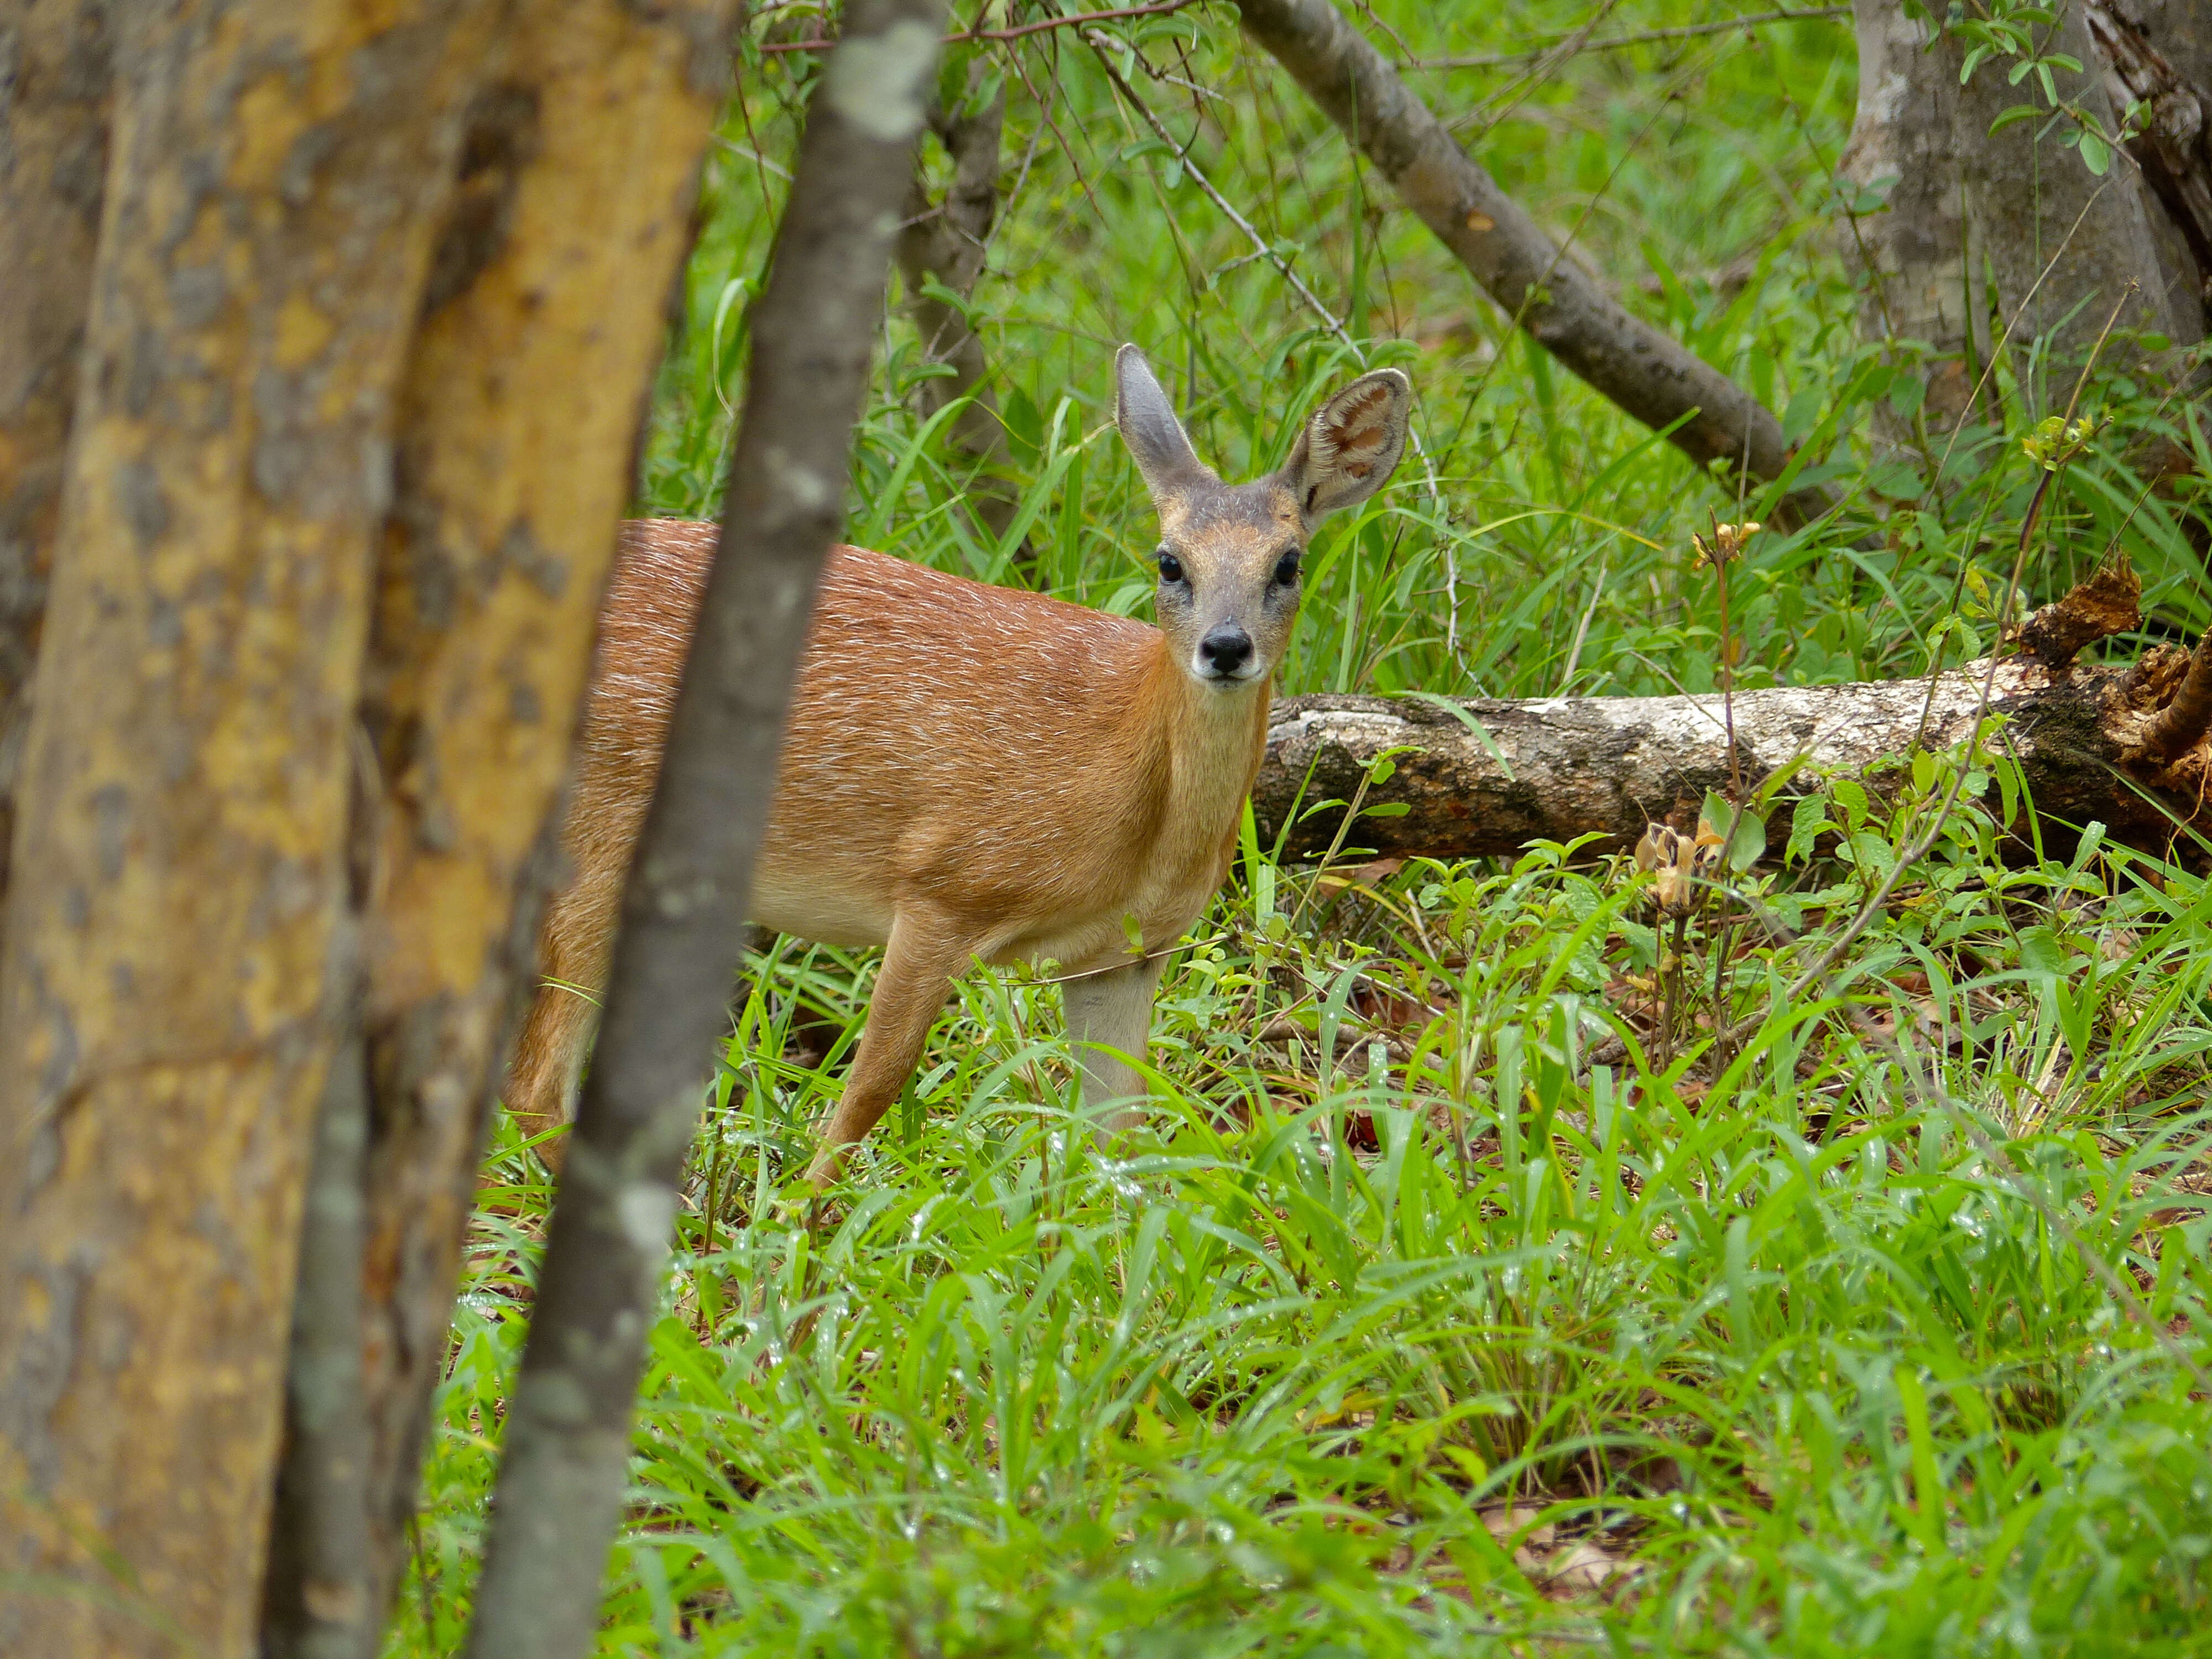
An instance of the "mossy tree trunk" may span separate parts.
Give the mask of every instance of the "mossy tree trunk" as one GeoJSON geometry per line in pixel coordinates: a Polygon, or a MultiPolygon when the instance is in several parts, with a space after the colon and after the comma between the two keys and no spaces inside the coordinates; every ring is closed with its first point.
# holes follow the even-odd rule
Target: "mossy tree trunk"
{"type": "Polygon", "coordinates": [[[310,1127],[338,1038],[359,1006],[358,866],[348,831],[364,772],[356,737],[374,547],[387,503],[392,407],[465,100],[496,11],[486,0],[416,0],[374,18],[333,0],[118,11],[114,132],[42,651],[33,685],[0,988],[0,1528],[10,1569],[49,1588],[10,1598],[0,1650],[56,1654],[172,1651],[178,1638],[225,1656],[252,1646],[310,1127]]]}

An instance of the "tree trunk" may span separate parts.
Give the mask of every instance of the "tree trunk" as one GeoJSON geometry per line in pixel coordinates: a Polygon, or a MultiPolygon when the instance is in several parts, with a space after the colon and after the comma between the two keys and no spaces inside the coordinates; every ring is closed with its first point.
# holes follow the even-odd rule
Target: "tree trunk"
{"type": "MultiPolygon", "coordinates": [[[[1287,851],[1309,857],[1325,852],[1343,830],[1343,846],[1389,856],[1515,856],[1532,840],[1601,836],[1592,852],[1626,852],[1652,821],[1692,827],[1705,794],[1789,767],[1784,797],[1807,793],[1824,771],[1856,775],[1923,748],[1938,750],[1970,737],[1984,690],[1984,664],[1936,678],[1835,686],[1778,688],[1690,697],[1453,702],[1334,696],[1290,698],[1277,703],[1254,804],[1263,844],[1286,831],[1287,851]],[[1361,788],[1371,768],[1389,750],[1401,750],[1387,781],[1361,788]],[[1346,830],[1344,811],[1357,796],[1363,814],[1346,830]],[[1736,760],[1731,767],[1727,732],[1732,718],[1736,760]]],[[[2179,824],[2212,822],[2200,806],[2212,776],[2212,754],[2194,741],[2170,763],[2157,757],[2149,729],[2181,689],[2189,656],[2169,647],[2131,667],[2050,666],[2023,654],[1998,664],[1986,712],[2008,717],[2004,743],[2018,757],[2049,840],[2063,843],[2090,819],[2161,841],[2179,824]],[[2166,812],[2131,787],[2148,787],[2166,812]]],[[[1786,814],[1769,816],[1770,848],[1778,850],[1788,832],[1786,814]]]]}
{"type": "Polygon", "coordinates": [[[46,630],[22,775],[0,1010],[0,1567],[15,1584],[0,1613],[0,1650],[24,1654],[248,1653],[253,1647],[302,1200],[315,1109],[362,994],[349,821],[366,781],[355,735],[375,541],[387,503],[394,405],[467,94],[498,9],[488,0],[416,0],[368,9],[332,0],[245,0],[224,9],[119,8],[114,133],[46,630]]]}
{"type": "Polygon", "coordinates": [[[108,0],[31,0],[9,7],[0,25],[0,902],[3,901],[28,699],[59,510],[64,451],[76,392],[106,173],[111,80],[108,0]]]}
{"type": "Polygon", "coordinates": [[[535,921],[550,857],[541,850],[562,780],[646,397],[663,341],[663,296],[687,247],[698,164],[720,105],[734,0],[696,0],[643,10],[618,0],[528,0],[512,12],[465,119],[457,191],[434,252],[418,329],[400,390],[396,497],[380,550],[362,705],[377,782],[358,807],[353,833],[371,853],[362,1073],[331,1091],[327,1108],[361,1115],[358,1132],[325,1124],[336,1163],[316,1187],[293,1352],[289,1443],[272,1547],[264,1653],[370,1656],[400,1571],[432,1395],[443,1365],[458,1262],[483,1131],[517,1002],[533,988],[535,921]],[[331,1312],[350,1294],[357,1309],[350,1326],[331,1312]]]}
{"type": "Polygon", "coordinates": [[[933,112],[930,125],[955,165],[955,175],[940,204],[929,204],[919,162],[895,252],[910,308],[928,361],[945,365],[952,373],[923,381],[921,397],[925,411],[932,415],[958,398],[971,401],[951,422],[953,441],[976,465],[965,506],[994,543],[1003,538],[1018,507],[1009,477],[1010,447],[989,379],[984,344],[961,307],[927,291],[933,285],[967,300],[983,269],[996,211],[1005,99],[1003,88],[981,108],[933,112]]]}
{"type": "Polygon", "coordinates": [[[1912,444],[1928,431],[1946,434],[1965,417],[1974,399],[1978,367],[1988,361],[1991,343],[1985,318],[1973,302],[1968,270],[1955,63],[1927,49],[1932,26],[1906,12],[1898,0],[1858,0],[1854,8],[1859,62],[1858,114],[1838,169],[1854,198],[1845,219],[1844,253],[1848,265],[1866,274],[1858,330],[1867,341],[1920,343],[1929,353],[1914,365],[1923,386],[1918,418],[1899,416],[1887,400],[1876,405],[1875,430],[1892,444],[1912,444]]]}
{"type": "MultiPolygon", "coordinates": [[[[1961,88],[1964,43],[1906,14],[1902,0],[1856,0],[1861,77],[1857,118],[1839,169],[1864,207],[1850,215],[1844,233],[1845,255],[1869,274],[1862,337],[1922,342],[1926,427],[1940,434],[1960,420],[1979,373],[2001,349],[2033,415],[2063,409],[2082,361],[2116,311],[2120,335],[2107,345],[2101,366],[2166,378],[2179,370],[2179,354],[2146,348],[2124,331],[2152,331],[2184,345],[2204,336],[2204,264],[2194,245],[2212,236],[2212,200],[2202,134],[2203,87],[2186,81],[2204,64],[2206,27],[2191,7],[2139,0],[2094,0],[2063,10],[2047,46],[2081,60],[2083,74],[2054,70],[2058,93],[2112,133],[2138,93],[2163,93],[2162,118],[2100,179],[2062,138],[2068,123],[2045,115],[1989,131],[2006,108],[2042,100],[2034,80],[2008,85],[2008,59],[1986,58],[1961,88]],[[2154,50],[2169,29],[2176,56],[2171,62],[2154,50]],[[2048,365],[2035,367],[2031,348],[2045,347],[2048,365]]],[[[1885,436],[1905,442],[1911,423],[1884,416],[1885,436]]]]}
{"type": "MultiPolygon", "coordinates": [[[[1778,479],[1794,459],[1777,418],[1748,393],[1667,335],[1635,318],[1556,246],[1457,143],[1381,54],[1325,0],[1237,0],[1243,31],[1275,58],[1390,181],[1400,195],[1509,317],[1593,388],[1652,428],[1672,428],[1668,440],[1700,467],[1717,463],[1761,483],[1778,479]]],[[[1818,489],[1794,492],[1778,510],[1785,521],[1815,518],[1833,507],[1833,497],[1818,489]]]]}
{"type": "Polygon", "coordinates": [[[852,432],[865,392],[896,228],[945,13],[943,0],[850,0],[841,39],[815,88],[770,278],[760,304],[720,545],[625,896],[599,1037],[567,1157],[521,1376],[509,1407],[494,1522],[467,1651],[477,1659],[561,1659],[588,1650],[596,1628],[599,1583],[619,1517],[636,1383],[660,1287],[680,1176],[743,941],[752,857],[767,818],[777,752],[818,569],[841,523],[852,432]]]}

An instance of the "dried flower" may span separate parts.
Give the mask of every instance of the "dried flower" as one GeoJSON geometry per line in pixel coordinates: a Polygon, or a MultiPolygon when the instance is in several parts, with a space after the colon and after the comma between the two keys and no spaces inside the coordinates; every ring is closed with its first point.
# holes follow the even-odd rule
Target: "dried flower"
{"type": "Polygon", "coordinates": [[[1696,555],[1692,568],[1721,564],[1738,556],[1752,536],[1763,529],[1759,521],[1747,521],[1741,524],[1726,523],[1715,525],[1711,537],[1693,534],[1692,538],[1696,555]]]}

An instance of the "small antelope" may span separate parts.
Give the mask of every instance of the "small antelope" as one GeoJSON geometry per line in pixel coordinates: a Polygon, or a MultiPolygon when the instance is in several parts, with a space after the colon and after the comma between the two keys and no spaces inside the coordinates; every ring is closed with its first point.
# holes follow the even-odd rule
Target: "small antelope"
{"type": "MultiPolygon", "coordinates": [[[[1273,675],[1299,606],[1301,558],[1319,520],[1371,495],[1394,471],[1406,442],[1411,382],[1395,368],[1365,374],[1318,409],[1280,471],[1249,484],[1228,486],[1199,460],[1143,355],[1127,345],[1117,354],[1117,421],[1161,520],[1156,627],[1030,593],[985,586],[851,546],[832,551],[818,591],[753,889],[757,924],[819,943],[886,946],[862,1039],[810,1176],[821,1188],[901,1093],[955,977],[970,963],[1052,958],[1068,973],[1062,993],[1089,1112],[1119,1103],[1110,1127],[1131,1121],[1164,952],[1201,914],[1231,864],[1242,807],[1263,757],[1273,675]]],[[[596,990],[605,975],[626,871],[647,805],[717,533],[712,524],[659,519],[626,525],[611,578],[562,841],[575,878],[550,906],[541,935],[541,969],[549,981],[596,990]]],[[[571,1106],[593,1006],[574,990],[550,982],[538,991],[510,1069],[506,1100],[527,1133],[553,1127],[571,1106]]]]}

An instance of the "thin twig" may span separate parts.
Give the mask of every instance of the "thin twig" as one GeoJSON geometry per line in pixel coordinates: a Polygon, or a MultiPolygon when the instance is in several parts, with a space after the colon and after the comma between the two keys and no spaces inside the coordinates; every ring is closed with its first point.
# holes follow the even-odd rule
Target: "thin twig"
{"type": "MultiPolygon", "coordinates": [[[[1621,35],[1586,40],[1575,46],[1572,52],[1611,51],[1637,46],[1708,36],[1778,22],[1837,18],[1851,15],[1849,5],[1831,5],[1796,11],[1778,10],[1696,25],[1642,31],[1621,35]]],[[[1498,67],[1537,62],[1559,44],[1575,40],[1571,33],[1544,45],[1508,53],[1464,55],[1404,60],[1400,66],[1407,70],[1431,70],[1467,68],[1498,67]]]]}
{"type": "MultiPolygon", "coordinates": [[[[980,27],[942,37],[941,44],[945,46],[985,42],[1006,42],[1054,30],[1139,17],[1164,15],[1183,10],[1201,0],[1157,0],[1157,3],[1082,14],[1052,17],[1002,29],[985,29],[980,27]]],[[[764,54],[828,51],[837,43],[827,37],[793,42],[764,44],[758,49],[764,54]]]]}

